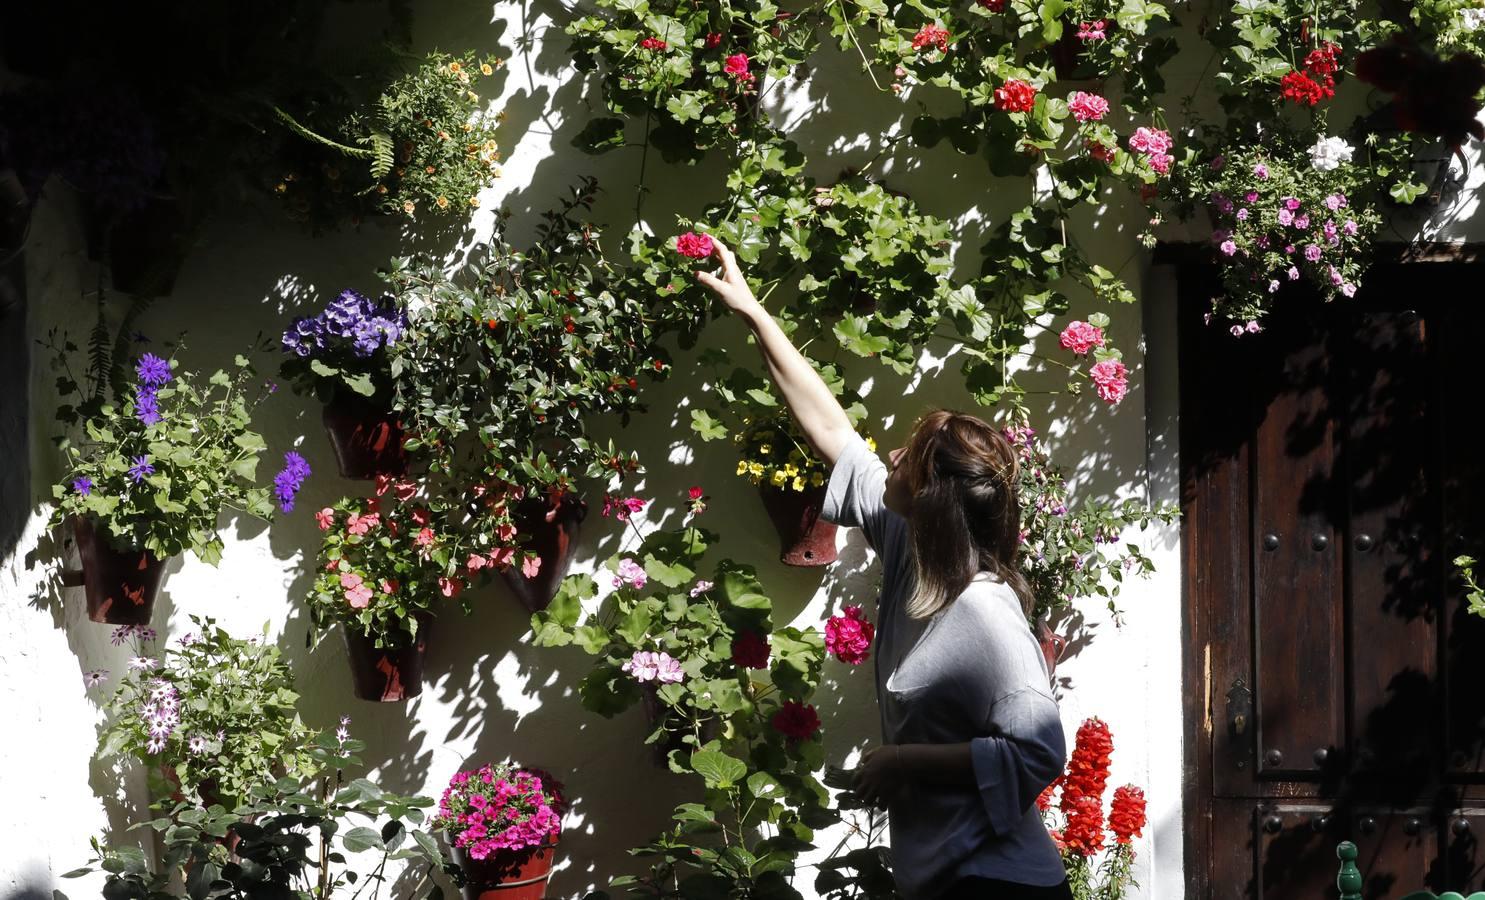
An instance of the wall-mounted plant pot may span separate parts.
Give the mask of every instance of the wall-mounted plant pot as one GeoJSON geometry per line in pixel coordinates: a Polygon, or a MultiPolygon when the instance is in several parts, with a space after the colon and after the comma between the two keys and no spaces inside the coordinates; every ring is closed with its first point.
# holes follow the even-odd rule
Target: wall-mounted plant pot
{"type": "Polygon", "coordinates": [[[192,245],[194,228],[183,201],[177,197],[158,196],[150,198],[141,208],[119,214],[113,222],[108,236],[108,255],[112,286],[115,290],[135,296],[159,297],[170,295],[192,245]]]}
{"type": "Polygon", "coordinates": [[[464,900],[541,900],[545,896],[558,842],[555,838],[544,846],[516,851],[499,851],[482,860],[473,859],[464,848],[452,847],[450,857],[461,869],[465,879],[460,889],[464,900]]]}
{"type": "Polygon", "coordinates": [[[345,640],[355,694],[360,699],[379,702],[402,702],[421,694],[429,630],[432,623],[432,615],[425,613],[415,613],[419,626],[416,636],[406,637],[398,643],[378,648],[373,638],[351,626],[343,626],[342,632],[345,640]]]}
{"type": "Polygon", "coordinates": [[[517,505],[514,517],[518,534],[526,536],[524,547],[539,557],[541,564],[536,576],[527,578],[518,566],[511,566],[499,574],[513,594],[530,612],[546,610],[571,566],[578,532],[587,512],[587,503],[580,498],[568,493],[554,506],[544,498],[530,498],[517,505]]]}
{"type": "Polygon", "coordinates": [[[163,579],[166,561],[143,548],[117,548],[108,533],[88,517],[72,516],[68,521],[76,541],[81,564],[80,573],[63,573],[64,584],[73,585],[80,583],[85,589],[88,617],[95,622],[116,625],[143,625],[148,623],[163,579]]]}
{"type": "MultiPolygon", "coordinates": [[[[682,734],[668,731],[665,737],[650,745],[652,763],[661,768],[668,768],[670,752],[678,750],[685,750],[688,746],[682,739],[682,734]]],[[[647,722],[652,730],[658,725],[667,708],[658,697],[657,688],[651,684],[646,684],[642,686],[641,699],[647,722]]],[[[720,730],[720,721],[712,717],[701,726],[700,742],[704,744],[718,737],[720,730]]]]}
{"type": "Polygon", "coordinates": [[[759,492],[766,510],[779,536],[781,549],[780,560],[787,565],[801,567],[824,566],[834,561],[837,555],[835,546],[836,526],[820,517],[825,495],[825,486],[811,487],[803,491],[775,488],[768,485],[760,485],[759,492]]]}
{"type": "Polygon", "coordinates": [[[408,461],[404,446],[404,431],[393,413],[360,396],[347,392],[340,392],[324,405],[322,420],[330,440],[341,476],[350,479],[374,479],[378,474],[401,475],[407,473],[408,461]]]}

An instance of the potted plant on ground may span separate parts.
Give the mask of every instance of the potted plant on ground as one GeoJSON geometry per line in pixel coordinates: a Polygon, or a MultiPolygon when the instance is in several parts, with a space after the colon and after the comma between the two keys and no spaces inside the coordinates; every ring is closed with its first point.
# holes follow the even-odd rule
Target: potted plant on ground
{"type": "Polygon", "coordinates": [[[220,560],[223,547],[217,524],[224,509],[236,509],[267,520],[273,515],[267,489],[253,484],[264,441],[250,428],[253,409],[266,393],[246,356],[238,356],[232,369],[215,371],[204,383],[195,373],[177,372],[176,361],[147,353],[138,357],[132,384],[111,366],[107,329],[95,330],[90,349],[91,362],[80,382],[69,361],[77,347],[53,330],[45,344],[55,353],[59,392],[65,401],[56,416],[69,430],[58,442],[67,460],[65,475],[52,489],[56,503],[51,525],[68,524],[77,540],[90,619],[115,624],[147,623],[169,558],[188,550],[211,566],[220,560]]]}
{"type": "Polygon", "coordinates": [[[77,877],[101,870],[107,873],[104,891],[109,896],[164,900],[181,894],[197,900],[212,896],[255,897],[312,896],[318,898],[353,897],[363,884],[385,882],[389,864],[416,870],[398,881],[398,896],[416,900],[437,900],[443,893],[431,876],[455,871],[431,835],[422,829],[425,810],[435,805],[431,798],[393,794],[362,777],[347,781],[343,768],[362,762],[354,755],[364,743],[349,737],[346,718],[334,734],[321,734],[310,751],[319,770],[333,772],[306,786],[288,777],[257,782],[232,810],[215,805],[203,810],[183,801],[165,809],[164,815],[132,825],[129,829],[154,831],[162,847],[155,865],[135,846],[110,847],[105,840],[92,839],[93,859],[63,877],[77,877]],[[233,836],[237,841],[231,849],[225,846],[233,836]]]}
{"type": "Polygon", "coordinates": [[[560,782],[544,771],[504,763],[456,773],[442,797],[431,826],[444,834],[462,876],[461,889],[465,900],[540,900],[545,894],[566,806],[560,782]]]}
{"type": "Polygon", "coordinates": [[[280,365],[283,376],[291,380],[296,391],[318,397],[324,404],[322,416],[342,477],[368,480],[382,473],[401,475],[407,468],[403,429],[391,405],[393,390],[389,370],[389,349],[403,339],[407,323],[406,315],[389,297],[375,303],[355,290],[346,290],[313,317],[297,317],[281,337],[282,348],[289,357],[280,365]]]}
{"type": "MultiPolygon", "coordinates": [[[[216,804],[230,810],[247,799],[253,788],[281,777],[304,779],[320,772],[313,752],[317,733],[305,726],[296,709],[298,697],[290,667],[266,636],[237,639],[215,624],[214,619],[191,616],[193,629],[157,653],[145,649],[155,632],[144,626],[119,626],[114,643],[132,642],[135,654],[107,706],[108,720],[100,734],[98,755],[101,760],[128,753],[146,764],[153,795],[162,801],[171,796],[203,808],[216,804]]],[[[90,673],[90,684],[99,684],[106,673],[90,673]]]]}

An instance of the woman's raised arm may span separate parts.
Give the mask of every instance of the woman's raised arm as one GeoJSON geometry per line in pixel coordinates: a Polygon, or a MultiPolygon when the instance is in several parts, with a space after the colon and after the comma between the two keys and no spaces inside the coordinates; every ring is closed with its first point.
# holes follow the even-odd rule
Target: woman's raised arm
{"type": "Polygon", "coordinates": [[[700,282],[718,294],[728,306],[748,324],[755,336],[770,374],[807,440],[824,463],[832,468],[854,430],[844,410],[819,375],[753,294],[739,269],[734,253],[713,236],[713,251],[723,264],[723,277],[719,278],[700,270],[695,274],[700,282]]]}

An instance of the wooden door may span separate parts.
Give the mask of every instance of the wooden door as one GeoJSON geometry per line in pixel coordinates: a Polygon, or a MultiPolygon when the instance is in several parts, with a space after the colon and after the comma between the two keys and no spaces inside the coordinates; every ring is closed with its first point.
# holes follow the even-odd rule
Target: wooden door
{"type": "Polygon", "coordinates": [[[1189,897],[1315,900],[1334,896],[1335,844],[1346,838],[1359,844],[1367,897],[1396,897],[1416,888],[1480,890],[1485,854],[1476,844],[1485,827],[1485,621],[1468,613],[1451,560],[1460,553],[1485,558],[1485,476],[1481,396],[1485,393],[1485,342],[1480,339],[1479,265],[1437,262],[1381,265],[1353,301],[1322,304],[1295,291],[1262,333],[1237,338],[1203,323],[1205,300],[1220,288],[1211,266],[1189,261],[1179,266],[1183,582],[1185,598],[1187,880],[1189,897]]]}

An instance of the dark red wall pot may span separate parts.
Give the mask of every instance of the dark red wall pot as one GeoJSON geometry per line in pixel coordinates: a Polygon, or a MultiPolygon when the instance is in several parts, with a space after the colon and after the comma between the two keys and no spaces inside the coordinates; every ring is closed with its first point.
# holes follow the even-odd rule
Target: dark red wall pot
{"type": "Polygon", "coordinates": [[[825,496],[825,486],[812,487],[801,492],[762,485],[759,490],[764,506],[780,537],[781,552],[780,560],[787,565],[805,567],[828,565],[836,559],[835,536],[837,526],[820,518],[825,496]]]}
{"type": "Polygon", "coordinates": [[[394,414],[356,395],[338,394],[323,406],[322,420],[328,434],[341,476],[352,479],[373,479],[379,474],[401,475],[407,471],[407,456],[403,447],[404,433],[394,414]]]}
{"type": "Polygon", "coordinates": [[[418,613],[418,634],[399,645],[376,647],[375,640],[351,626],[342,627],[356,696],[360,699],[383,702],[400,702],[421,694],[427,643],[433,617],[418,613]]]}
{"type": "Polygon", "coordinates": [[[545,896],[557,845],[555,839],[550,845],[519,851],[501,851],[481,860],[472,859],[464,849],[455,847],[451,852],[451,857],[464,873],[467,882],[460,888],[465,900],[541,900],[545,896]]]}
{"type": "Polygon", "coordinates": [[[505,583],[520,602],[532,613],[546,609],[555,595],[561,580],[568,572],[572,562],[577,534],[587,512],[587,502],[568,494],[554,508],[545,498],[523,500],[516,508],[514,518],[518,534],[526,536],[526,548],[539,556],[542,565],[536,576],[528,578],[514,565],[500,573],[505,583]]]}
{"type": "Polygon", "coordinates": [[[92,621],[115,625],[142,625],[148,623],[163,579],[166,561],[143,549],[120,550],[114,546],[106,529],[98,528],[91,519],[75,516],[69,519],[78,548],[89,617],[92,621]]]}

